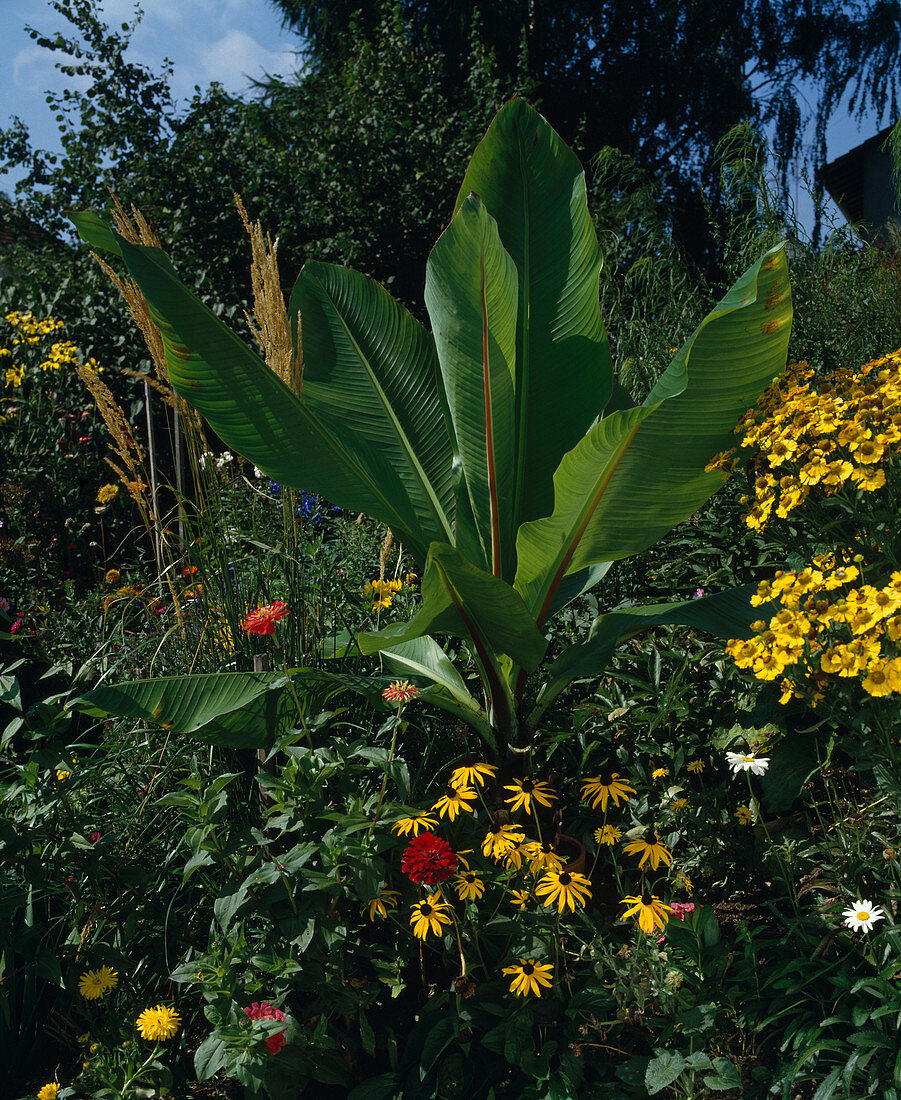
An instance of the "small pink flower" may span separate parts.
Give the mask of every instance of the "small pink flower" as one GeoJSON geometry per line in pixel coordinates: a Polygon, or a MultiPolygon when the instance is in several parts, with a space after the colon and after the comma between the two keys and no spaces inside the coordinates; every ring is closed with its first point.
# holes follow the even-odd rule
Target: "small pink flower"
{"type": "MultiPolygon", "coordinates": [[[[684,922],[686,915],[692,913],[696,905],[692,902],[681,902],[675,901],[670,904],[671,913],[670,915],[680,921],[684,922]]],[[[665,942],[665,934],[658,937],[657,944],[660,945],[665,942]]]]}
{"type": "Polygon", "coordinates": [[[10,608],[9,601],[4,597],[0,597],[0,609],[4,612],[9,612],[10,608]]]}
{"type": "MultiPolygon", "coordinates": [[[[244,1013],[253,1020],[285,1020],[285,1014],[267,1002],[258,1003],[254,1002],[249,1006],[244,1008],[244,1013]]],[[[276,1054],[286,1045],[285,1030],[265,1038],[265,1044],[270,1054],[276,1054]]]]}
{"type": "Polygon", "coordinates": [[[101,834],[98,830],[93,830],[89,835],[89,839],[92,844],[96,844],[101,838],[101,834]]]}
{"type": "Polygon", "coordinates": [[[696,599],[704,596],[704,588],[697,588],[695,591],[694,596],[696,599]]]}
{"type": "Polygon", "coordinates": [[[10,630],[10,634],[16,634],[19,630],[23,621],[21,617],[20,617],[11,625],[10,630]]]}

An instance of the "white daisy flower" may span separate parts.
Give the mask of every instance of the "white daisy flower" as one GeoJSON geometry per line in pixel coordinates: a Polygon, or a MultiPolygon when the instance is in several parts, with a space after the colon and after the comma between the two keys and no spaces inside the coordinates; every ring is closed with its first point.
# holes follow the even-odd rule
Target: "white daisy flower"
{"type": "Polygon", "coordinates": [[[844,922],[852,931],[861,930],[866,933],[871,930],[875,922],[884,919],[885,914],[881,908],[873,906],[869,900],[854,900],[852,905],[843,911],[844,922]]]}
{"type": "Polygon", "coordinates": [[[732,769],[734,774],[744,771],[749,771],[753,774],[761,775],[767,770],[769,763],[769,757],[759,757],[754,753],[744,754],[732,752],[726,752],[727,763],[732,769]]]}
{"type": "Polygon", "coordinates": [[[220,469],[233,460],[232,454],[225,450],[216,460],[216,466],[220,469]]]}
{"type": "Polygon", "coordinates": [[[254,465],[254,469],[253,473],[255,478],[259,479],[263,477],[264,475],[263,471],[258,467],[254,465]]]}

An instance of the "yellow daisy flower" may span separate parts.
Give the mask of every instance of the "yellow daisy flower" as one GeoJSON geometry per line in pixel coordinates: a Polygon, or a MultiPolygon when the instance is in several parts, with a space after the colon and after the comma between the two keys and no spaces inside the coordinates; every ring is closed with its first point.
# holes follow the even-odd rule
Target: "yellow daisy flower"
{"type": "Polygon", "coordinates": [[[428,813],[423,812],[398,819],[391,827],[394,832],[400,836],[411,834],[415,837],[422,831],[432,831],[438,825],[438,819],[428,813]]]}
{"type": "Polygon", "coordinates": [[[594,838],[596,843],[611,846],[615,844],[622,836],[622,832],[618,827],[608,824],[598,829],[594,833],[594,838]]]}
{"type": "Polygon", "coordinates": [[[43,1085],[36,1095],[39,1100],[56,1100],[59,1092],[62,1086],[56,1081],[43,1085]]]}
{"type": "Polygon", "coordinates": [[[577,905],[584,906],[586,901],[591,898],[590,881],[585,875],[575,872],[558,871],[560,872],[549,872],[540,880],[535,889],[536,894],[544,899],[542,903],[550,908],[556,901],[560,914],[567,907],[574,913],[577,905]]]}
{"type": "Polygon", "coordinates": [[[470,804],[476,802],[478,798],[477,792],[471,788],[464,788],[458,789],[452,786],[448,786],[444,795],[431,808],[438,811],[440,817],[448,816],[452,823],[455,819],[458,813],[463,812],[474,813],[474,806],[470,804]]]}
{"type": "Polygon", "coordinates": [[[667,922],[671,908],[656,897],[647,893],[640,896],[627,896],[622,899],[621,904],[632,906],[621,915],[620,920],[624,921],[634,914],[638,915],[639,927],[648,934],[653,934],[658,928],[662,929],[667,922]]]}
{"type": "Polygon", "coordinates": [[[602,812],[606,812],[609,799],[618,808],[620,800],[627,802],[631,796],[636,794],[635,789],[629,785],[615,772],[606,771],[595,777],[587,779],[582,782],[582,800],[589,802],[592,808],[596,808],[600,805],[602,812]]]}
{"type": "Polygon", "coordinates": [[[657,779],[666,777],[668,773],[668,769],[665,767],[658,767],[652,771],[652,778],[657,779]]]}
{"type": "Polygon", "coordinates": [[[686,766],[688,772],[698,774],[704,771],[705,765],[704,760],[697,759],[688,762],[686,766]]]}
{"type": "Polygon", "coordinates": [[[528,815],[532,810],[532,799],[541,806],[550,807],[557,797],[548,783],[541,781],[534,781],[527,777],[520,780],[515,780],[511,785],[505,785],[504,789],[512,792],[512,796],[503,800],[511,806],[511,812],[515,812],[518,808],[523,808],[528,815]]]}
{"type": "Polygon", "coordinates": [[[413,934],[424,941],[429,932],[439,935],[443,933],[443,925],[449,925],[453,922],[449,912],[450,907],[437,890],[424,900],[413,905],[410,922],[413,926],[413,934]]]}
{"type": "Polygon", "coordinates": [[[87,971],[80,976],[78,986],[79,993],[86,999],[91,1000],[99,999],[106,991],[108,987],[101,975],[101,971],[87,971]]]}
{"type": "Polygon", "coordinates": [[[624,845],[624,851],[629,854],[641,855],[638,866],[643,867],[646,862],[650,861],[652,870],[657,870],[661,862],[668,866],[672,864],[672,856],[669,850],[660,840],[656,832],[651,832],[647,838],[641,837],[624,845]]]}
{"type": "Polygon", "coordinates": [[[500,859],[504,857],[525,840],[525,834],[518,826],[507,824],[502,825],[493,823],[481,845],[483,855],[490,858],[500,859]]]}
{"type": "Polygon", "coordinates": [[[503,968],[503,974],[512,977],[509,990],[517,995],[526,996],[533,993],[537,996],[541,995],[542,987],[550,988],[553,984],[550,976],[553,972],[553,966],[535,960],[519,958],[516,964],[503,968]]]}
{"type": "Polygon", "coordinates": [[[510,903],[522,910],[526,908],[532,900],[528,892],[524,890],[512,890],[511,893],[510,903]]]}
{"type": "Polygon", "coordinates": [[[476,763],[471,765],[462,766],[454,770],[451,776],[450,783],[455,788],[474,787],[477,783],[480,787],[485,785],[485,777],[494,778],[497,771],[497,767],[483,763],[476,763]]]}
{"type": "Polygon", "coordinates": [[[753,821],[753,813],[749,807],[742,806],[737,809],[734,814],[735,817],[741,825],[746,826],[751,825],[753,821]]]}

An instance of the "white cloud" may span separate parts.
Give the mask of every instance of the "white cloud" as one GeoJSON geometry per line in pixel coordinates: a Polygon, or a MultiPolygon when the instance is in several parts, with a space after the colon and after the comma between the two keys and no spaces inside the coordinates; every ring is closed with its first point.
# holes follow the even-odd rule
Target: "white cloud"
{"type": "Polygon", "coordinates": [[[218,40],[202,48],[199,52],[199,61],[205,81],[219,81],[228,91],[237,92],[247,88],[250,78],[259,78],[265,73],[288,76],[298,68],[298,59],[292,46],[286,45],[275,51],[268,50],[244,31],[233,28],[218,40]]]}
{"type": "Polygon", "coordinates": [[[43,93],[48,89],[58,90],[63,87],[76,88],[85,88],[89,82],[86,77],[64,77],[55,67],[56,63],[67,59],[65,55],[51,52],[37,45],[23,47],[15,55],[12,61],[12,74],[13,84],[17,91],[31,96],[43,93]]]}

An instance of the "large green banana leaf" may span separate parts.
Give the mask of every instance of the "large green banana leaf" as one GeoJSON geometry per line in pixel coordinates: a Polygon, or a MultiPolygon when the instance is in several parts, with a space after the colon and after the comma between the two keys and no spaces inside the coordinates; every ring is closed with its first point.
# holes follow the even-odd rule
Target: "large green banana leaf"
{"type": "MultiPolygon", "coordinates": [[[[429,542],[447,537],[447,489],[436,472],[437,487],[427,479],[422,456],[417,470],[397,458],[405,452],[405,441],[391,440],[387,420],[382,438],[355,430],[331,406],[332,394],[312,394],[299,398],[179,280],[166,255],[158,249],[133,245],[104,227],[99,233],[96,215],[74,214],[73,219],[85,241],[103,249],[112,243],[151,307],[151,313],[162,334],[170,378],[175,389],[206,417],[213,429],[236,451],[284,484],[314,490],[345,507],[366,512],[394,528],[417,559],[424,562],[429,542]],[[431,515],[433,520],[426,528],[420,523],[431,515]],[[422,487],[426,481],[433,489],[431,495],[422,487]]],[[[386,343],[389,365],[379,362],[377,370],[381,378],[395,370],[391,358],[405,342],[421,352],[412,370],[423,372],[422,339],[410,333],[415,322],[383,292],[372,292],[365,301],[373,316],[363,320],[359,312],[345,321],[351,329],[403,326],[405,331],[394,344],[386,343]]],[[[383,348],[376,339],[370,347],[370,369],[383,348]]]]}
{"type": "Polygon", "coordinates": [[[308,262],[298,277],[289,304],[289,317],[303,316],[300,337],[304,364],[303,397],[326,410],[352,433],[370,441],[397,469],[424,532],[440,532],[441,541],[453,540],[454,501],[451,443],[439,398],[434,343],[430,334],[377,283],[354,271],[331,264],[308,262]]]}
{"type": "Polygon", "coordinates": [[[607,403],[612,383],[609,349],[599,309],[598,280],[602,259],[587,204],[585,174],[577,158],[543,117],[520,99],[514,99],[499,112],[470,161],[454,208],[459,212],[471,194],[477,194],[497,223],[502,244],[516,266],[519,304],[516,313],[515,421],[516,439],[515,476],[509,523],[515,532],[523,522],[549,515],[553,509],[552,475],[563,455],[577,443],[607,403]]]}
{"type": "Polygon", "coordinates": [[[731,444],[734,425],[765,387],[785,366],[791,318],[791,302],[784,245],[771,250],[746,272],[688,340],[641,407],[613,413],[594,427],[563,459],[554,477],[555,501],[553,515],[522,525],[517,538],[518,567],[515,585],[538,623],[543,622],[552,606],[556,589],[564,577],[599,562],[618,560],[644,550],[699,507],[723,483],[723,474],[703,472],[711,456],[731,444]]]}
{"type": "Polygon", "coordinates": [[[516,357],[517,275],[514,264],[500,242],[496,222],[476,196],[468,197],[434,247],[428,261],[424,299],[430,316],[447,402],[461,464],[465,488],[481,546],[479,563],[498,577],[513,578],[515,531],[510,505],[515,465],[514,380],[516,357]]]}

